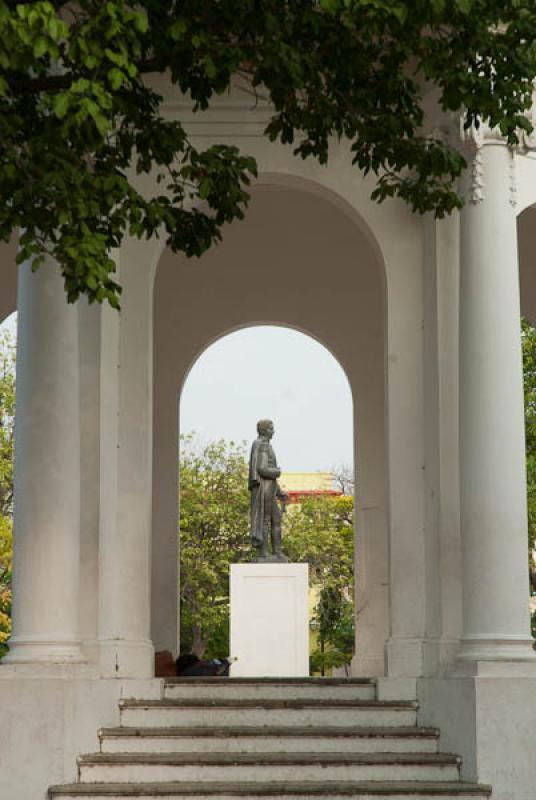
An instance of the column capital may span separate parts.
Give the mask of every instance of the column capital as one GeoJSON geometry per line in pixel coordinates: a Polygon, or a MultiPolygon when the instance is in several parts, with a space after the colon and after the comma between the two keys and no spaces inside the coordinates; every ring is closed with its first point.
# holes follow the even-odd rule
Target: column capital
{"type": "Polygon", "coordinates": [[[464,179],[461,183],[461,191],[469,203],[478,204],[486,199],[486,187],[488,176],[484,153],[490,147],[504,148],[509,154],[509,204],[516,209],[517,196],[516,156],[523,156],[536,151],[536,90],[533,105],[524,115],[534,128],[530,133],[522,129],[518,129],[518,142],[514,145],[510,144],[497,126],[493,127],[483,120],[477,127],[474,123],[466,129],[463,115],[456,113],[446,114],[435,120],[435,125],[429,128],[429,135],[444,142],[464,156],[468,164],[468,169],[464,179]]]}
{"type": "Polygon", "coordinates": [[[460,147],[466,154],[472,154],[486,146],[500,146],[507,147],[513,152],[524,155],[531,151],[536,150],[536,80],[534,83],[533,102],[532,106],[524,112],[523,116],[529,121],[533,129],[530,133],[520,128],[518,130],[518,142],[514,145],[510,145],[505,137],[497,126],[493,127],[486,121],[480,121],[478,127],[474,124],[465,128],[464,115],[453,114],[448,117],[446,128],[448,132],[450,142],[456,147],[460,147]]]}
{"type": "MultiPolygon", "coordinates": [[[[491,170],[502,172],[507,176],[503,182],[509,205],[515,210],[517,204],[517,188],[516,157],[520,152],[521,143],[516,147],[510,146],[497,128],[491,128],[483,122],[477,129],[474,125],[465,130],[460,119],[458,146],[469,164],[464,178],[461,183],[462,192],[467,202],[476,205],[485,201],[490,192],[491,170]],[[490,164],[486,155],[491,147],[500,147],[506,155],[502,163],[496,159],[490,164]]],[[[496,186],[491,192],[496,191],[496,186]]],[[[534,144],[536,146],[536,138],[534,144]]]]}

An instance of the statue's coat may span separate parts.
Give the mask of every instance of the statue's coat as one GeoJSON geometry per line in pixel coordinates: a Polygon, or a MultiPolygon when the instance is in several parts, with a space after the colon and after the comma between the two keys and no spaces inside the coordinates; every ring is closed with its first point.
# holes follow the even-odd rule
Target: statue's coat
{"type": "Polygon", "coordinates": [[[251,494],[250,499],[251,503],[250,507],[251,519],[251,536],[252,544],[257,547],[261,546],[263,542],[264,493],[265,491],[265,482],[259,473],[259,464],[261,460],[261,449],[266,448],[266,443],[259,439],[253,442],[251,450],[248,487],[251,494]]]}

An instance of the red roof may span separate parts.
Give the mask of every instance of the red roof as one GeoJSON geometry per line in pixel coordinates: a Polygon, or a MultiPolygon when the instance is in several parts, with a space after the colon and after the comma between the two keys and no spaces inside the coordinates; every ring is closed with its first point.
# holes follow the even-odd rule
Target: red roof
{"type": "Polygon", "coordinates": [[[319,496],[340,496],[344,493],[339,490],[287,490],[288,498],[289,498],[288,503],[297,502],[301,499],[308,497],[319,496]]]}

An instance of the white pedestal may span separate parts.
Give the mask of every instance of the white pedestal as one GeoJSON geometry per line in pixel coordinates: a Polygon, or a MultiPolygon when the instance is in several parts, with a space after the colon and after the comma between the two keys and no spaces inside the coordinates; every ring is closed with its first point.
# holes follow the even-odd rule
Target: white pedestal
{"type": "Polygon", "coordinates": [[[239,659],[232,665],[232,677],[298,677],[309,676],[308,574],[308,564],[294,563],[256,563],[252,564],[232,564],[230,575],[230,655],[239,659]]]}

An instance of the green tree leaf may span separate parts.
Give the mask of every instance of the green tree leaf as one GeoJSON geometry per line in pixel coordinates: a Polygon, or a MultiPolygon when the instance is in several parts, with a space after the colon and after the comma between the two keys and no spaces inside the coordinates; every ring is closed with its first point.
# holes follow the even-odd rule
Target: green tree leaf
{"type": "Polygon", "coordinates": [[[531,131],[529,115],[536,69],[536,17],[531,0],[508,3],[491,0],[439,0],[305,0],[291,3],[269,0],[260,4],[245,0],[205,0],[177,5],[155,0],[80,3],[73,14],[64,3],[36,2],[0,3],[0,237],[4,240],[23,228],[22,260],[48,251],[57,259],[70,301],[85,293],[89,300],[118,303],[120,292],[110,254],[119,248],[125,235],[152,237],[163,233],[170,248],[196,258],[221,239],[223,226],[246,215],[251,180],[257,170],[253,160],[233,147],[192,141],[181,118],[170,119],[148,75],[160,72],[191,106],[188,112],[209,109],[215,97],[231,89],[237,77],[251,94],[266,93],[267,139],[292,148],[297,157],[326,164],[340,139],[354,169],[372,180],[371,197],[378,202],[403,200],[414,213],[443,216],[462,206],[456,184],[466,162],[460,150],[423,132],[436,125],[428,116],[431,96],[437,97],[437,113],[460,113],[468,127],[482,120],[501,131],[510,145],[517,143],[520,129],[531,131]],[[153,173],[158,189],[141,192],[135,175],[153,173]],[[107,179],[120,178],[110,192],[107,179]]]}

